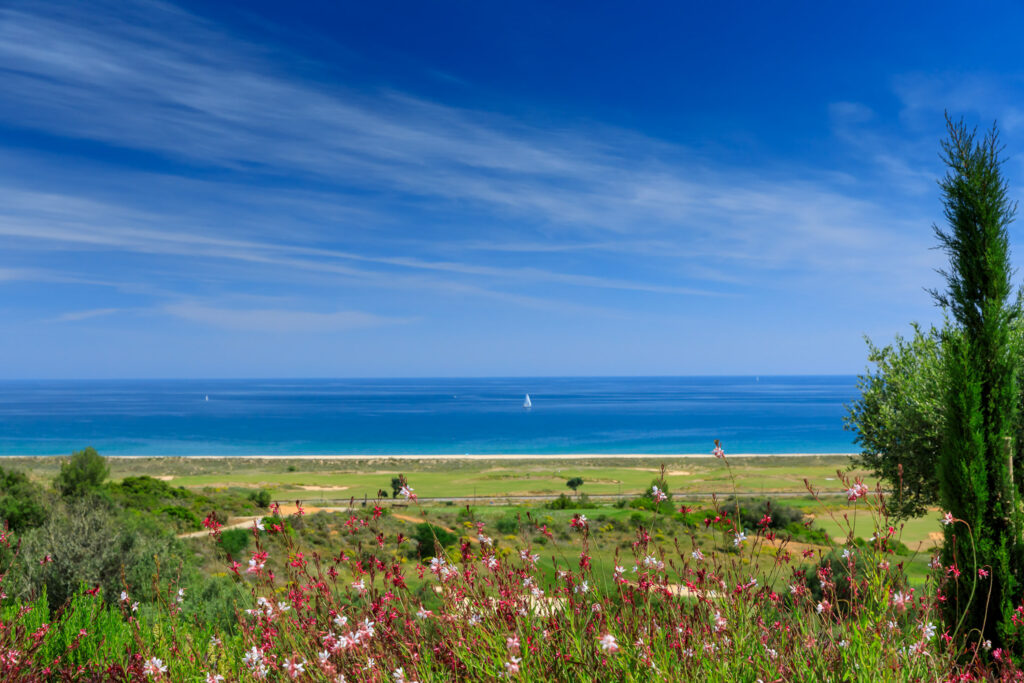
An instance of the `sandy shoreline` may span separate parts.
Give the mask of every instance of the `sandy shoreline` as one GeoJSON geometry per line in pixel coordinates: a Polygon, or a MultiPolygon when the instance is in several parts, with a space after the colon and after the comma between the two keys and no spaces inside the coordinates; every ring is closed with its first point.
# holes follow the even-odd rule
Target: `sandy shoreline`
{"type": "MultiPolygon", "coordinates": [[[[460,460],[467,461],[490,460],[556,460],[577,459],[600,460],[627,459],[648,460],[683,459],[713,459],[713,455],[705,453],[685,454],[648,454],[640,453],[618,454],[596,453],[569,454],[328,454],[282,455],[255,454],[239,455],[179,455],[173,454],[151,455],[107,455],[107,459],[151,459],[178,458],[194,460],[219,460],[223,459],[252,460],[313,460],[336,461],[398,460],[460,460]]],[[[747,458],[833,457],[850,457],[856,453],[773,453],[769,454],[739,453],[728,453],[728,459],[747,458]]],[[[0,458],[34,458],[63,457],[68,454],[38,455],[2,454],[0,458]]]]}

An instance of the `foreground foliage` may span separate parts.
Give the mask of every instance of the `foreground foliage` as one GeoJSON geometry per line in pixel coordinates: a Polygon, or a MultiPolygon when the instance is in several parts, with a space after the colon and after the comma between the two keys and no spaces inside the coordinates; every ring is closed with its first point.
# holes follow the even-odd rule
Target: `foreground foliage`
{"type": "MultiPolygon", "coordinates": [[[[667,519],[662,509],[667,494],[653,486],[647,499],[654,501],[610,572],[595,571],[589,545],[598,531],[584,513],[575,514],[565,529],[555,529],[527,514],[512,545],[492,538],[486,524],[469,518],[469,535],[440,538],[434,524],[419,525],[420,542],[385,532],[386,511],[378,506],[351,509],[346,526],[350,540],[339,536],[331,556],[308,552],[296,542],[304,511],[286,517],[275,505],[271,516],[251,524],[251,544],[240,559],[226,559],[218,594],[195,594],[156,564],[152,578],[153,602],[141,602],[126,578],[121,590],[85,585],[57,609],[45,593],[29,600],[6,597],[0,610],[0,675],[4,680],[351,681],[618,680],[622,681],[1024,680],[1010,656],[1020,642],[985,643],[978,634],[940,626],[940,596],[931,582],[916,589],[907,587],[897,529],[887,524],[882,496],[857,481],[845,481],[850,507],[872,512],[874,535],[824,556],[791,540],[785,529],[801,522],[787,512],[776,522],[769,502],[743,508],[733,499],[703,513],[672,511],[713,532],[658,540],[667,519]],[[220,624],[206,617],[207,600],[231,600],[237,607],[231,624],[220,624]],[[577,536],[570,550],[558,539],[567,531],[577,536]],[[546,571],[540,553],[549,554],[555,571],[546,571]],[[270,569],[274,560],[283,560],[283,573],[270,569]]],[[[49,567],[52,558],[5,535],[1,541],[17,558],[1,581],[7,594],[30,566],[49,567]]],[[[936,576],[951,577],[958,590],[985,593],[990,577],[973,569],[944,567],[934,560],[936,576]]],[[[217,549],[226,531],[212,514],[204,522],[217,549]]],[[[415,491],[403,484],[399,495],[415,501],[415,491]]]]}

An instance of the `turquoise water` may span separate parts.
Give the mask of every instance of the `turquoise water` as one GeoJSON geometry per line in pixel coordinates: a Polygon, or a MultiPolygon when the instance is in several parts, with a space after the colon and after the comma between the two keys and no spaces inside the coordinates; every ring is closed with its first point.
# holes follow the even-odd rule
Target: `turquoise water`
{"type": "Polygon", "coordinates": [[[64,454],[90,445],[109,455],[383,454],[622,453],[707,453],[717,437],[731,453],[856,452],[850,433],[843,430],[844,405],[856,397],[854,376],[803,376],[793,377],[537,378],[326,380],[149,380],[127,381],[0,381],[0,455],[64,454]],[[525,393],[529,393],[534,406],[527,412],[522,406],[525,393]]]}

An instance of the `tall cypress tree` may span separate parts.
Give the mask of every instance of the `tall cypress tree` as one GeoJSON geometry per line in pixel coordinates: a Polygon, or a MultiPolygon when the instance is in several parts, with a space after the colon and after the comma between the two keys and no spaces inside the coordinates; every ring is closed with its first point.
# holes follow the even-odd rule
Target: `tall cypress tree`
{"type": "Polygon", "coordinates": [[[947,115],[948,139],[942,143],[943,159],[949,169],[941,184],[948,229],[933,228],[949,260],[949,271],[943,271],[948,291],[934,294],[938,303],[947,308],[961,334],[949,335],[944,341],[948,375],[947,422],[939,459],[940,499],[948,512],[971,525],[971,535],[962,524],[947,525],[942,553],[943,564],[962,572],[958,580],[950,573],[943,588],[947,595],[947,621],[963,635],[976,628],[987,638],[1001,643],[1010,615],[1021,596],[1022,553],[1019,497],[1012,466],[1017,387],[1011,326],[1021,311],[1012,291],[1008,228],[1016,213],[1001,172],[1001,150],[995,125],[981,140],[961,122],[954,123],[947,115]],[[980,578],[976,569],[988,569],[990,578],[980,578]]]}

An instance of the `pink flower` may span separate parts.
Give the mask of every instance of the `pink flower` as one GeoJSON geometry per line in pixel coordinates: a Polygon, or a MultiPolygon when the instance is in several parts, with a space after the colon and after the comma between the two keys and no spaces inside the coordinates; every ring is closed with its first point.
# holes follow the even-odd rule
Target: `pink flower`
{"type": "Polygon", "coordinates": [[[983,568],[979,568],[978,571],[978,576],[981,578],[987,578],[989,575],[989,571],[983,568]]]}
{"type": "Polygon", "coordinates": [[[513,675],[519,673],[519,663],[521,662],[521,658],[516,657],[512,656],[514,657],[510,657],[510,661],[506,662],[505,667],[509,675],[513,675]]]}
{"type": "Polygon", "coordinates": [[[652,488],[652,497],[655,502],[659,503],[667,499],[667,495],[662,491],[660,490],[658,486],[654,485],[652,488]]]}
{"type": "Polygon", "coordinates": [[[858,481],[853,484],[853,486],[846,491],[848,497],[848,501],[855,501],[866,496],[868,492],[868,488],[862,483],[858,481]]]}
{"type": "Polygon", "coordinates": [[[609,654],[613,654],[619,651],[619,647],[614,636],[611,634],[606,634],[600,638],[600,645],[602,649],[609,654]]]}
{"type": "Polygon", "coordinates": [[[954,518],[951,512],[947,512],[944,517],[939,520],[944,526],[946,526],[954,522],[954,518]]]}
{"type": "Polygon", "coordinates": [[[721,447],[719,440],[716,439],[714,442],[715,445],[712,454],[717,458],[721,459],[725,457],[724,451],[721,447]]]}

